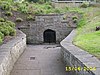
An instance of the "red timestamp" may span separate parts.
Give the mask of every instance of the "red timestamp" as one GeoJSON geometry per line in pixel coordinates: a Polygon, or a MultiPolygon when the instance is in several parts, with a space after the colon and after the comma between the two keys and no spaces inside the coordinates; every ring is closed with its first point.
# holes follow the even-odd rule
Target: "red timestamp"
{"type": "Polygon", "coordinates": [[[92,71],[95,71],[96,69],[96,67],[66,67],[66,71],[90,71],[88,70],[92,71]]]}

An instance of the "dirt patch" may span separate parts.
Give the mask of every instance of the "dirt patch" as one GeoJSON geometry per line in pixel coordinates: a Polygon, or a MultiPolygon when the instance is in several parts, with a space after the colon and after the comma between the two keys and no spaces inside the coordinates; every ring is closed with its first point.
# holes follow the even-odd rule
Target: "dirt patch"
{"type": "Polygon", "coordinates": [[[5,36],[3,42],[3,44],[5,44],[14,38],[16,36],[5,36]]]}

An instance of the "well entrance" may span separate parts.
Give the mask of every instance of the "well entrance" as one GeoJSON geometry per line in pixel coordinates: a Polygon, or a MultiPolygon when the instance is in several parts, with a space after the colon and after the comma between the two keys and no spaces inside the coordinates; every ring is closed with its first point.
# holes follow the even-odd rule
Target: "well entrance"
{"type": "MultiPolygon", "coordinates": [[[[48,15],[36,15],[35,17],[35,21],[27,21],[20,23],[18,23],[18,28],[24,32],[27,36],[27,43],[30,44],[35,44],[50,43],[60,43],[60,41],[62,41],[73,29],[74,28],[76,27],[75,23],[74,25],[72,19],[67,21],[68,20],[63,20],[63,16],[65,15],[61,14],[50,14],[48,15]],[[71,22],[72,20],[72,24],[71,22]]],[[[68,15],[70,14],[69,12],[68,15]]]]}
{"type": "Polygon", "coordinates": [[[46,30],[45,30],[43,35],[44,39],[44,43],[56,43],[56,32],[52,30],[48,29],[46,30]]]}

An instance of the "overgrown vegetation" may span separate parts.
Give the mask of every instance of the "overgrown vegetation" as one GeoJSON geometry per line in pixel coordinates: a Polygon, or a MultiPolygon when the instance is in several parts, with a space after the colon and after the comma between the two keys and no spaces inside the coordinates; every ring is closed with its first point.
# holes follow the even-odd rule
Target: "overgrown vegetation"
{"type": "Polygon", "coordinates": [[[10,2],[2,1],[1,0],[0,5],[2,10],[11,10],[11,3],[10,2]]]}
{"type": "Polygon", "coordinates": [[[83,10],[84,14],[83,12],[82,17],[80,20],[78,24],[77,32],[77,36],[75,38],[73,43],[83,49],[94,55],[100,59],[100,31],[94,31],[96,30],[96,26],[100,26],[100,9],[98,8],[89,7],[84,9],[83,10]]]}
{"type": "Polygon", "coordinates": [[[40,2],[35,3],[31,2],[30,3],[25,1],[21,3],[15,2],[2,1],[1,3],[0,1],[0,5],[2,9],[2,10],[6,11],[10,11],[8,12],[12,11],[16,11],[21,12],[27,14],[31,14],[29,13],[34,14],[43,14],[56,13],[63,13],[67,11],[68,9],[66,7],[63,9],[59,8],[59,9],[53,7],[51,3],[49,2],[44,3],[46,2],[44,2],[40,4],[40,2]]]}
{"type": "Polygon", "coordinates": [[[13,13],[9,11],[6,11],[5,14],[7,16],[13,16],[13,13]]]}
{"type": "Polygon", "coordinates": [[[15,27],[15,23],[11,22],[12,21],[5,20],[2,18],[0,18],[0,44],[3,42],[4,36],[14,36],[16,33],[15,27]]]}
{"type": "Polygon", "coordinates": [[[26,17],[26,20],[31,20],[35,21],[35,16],[29,15],[26,17]]]}

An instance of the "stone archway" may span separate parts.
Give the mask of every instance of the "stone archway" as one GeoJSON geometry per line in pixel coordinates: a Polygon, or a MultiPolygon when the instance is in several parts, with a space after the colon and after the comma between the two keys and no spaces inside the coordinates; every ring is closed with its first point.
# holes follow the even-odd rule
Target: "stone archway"
{"type": "Polygon", "coordinates": [[[56,43],[56,32],[50,29],[48,29],[44,31],[43,35],[44,39],[44,43],[56,43]]]}

